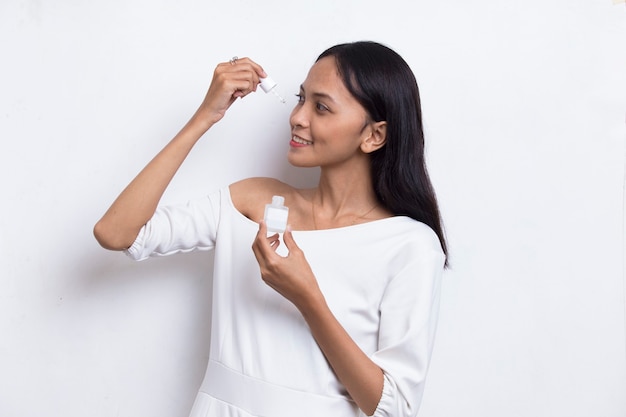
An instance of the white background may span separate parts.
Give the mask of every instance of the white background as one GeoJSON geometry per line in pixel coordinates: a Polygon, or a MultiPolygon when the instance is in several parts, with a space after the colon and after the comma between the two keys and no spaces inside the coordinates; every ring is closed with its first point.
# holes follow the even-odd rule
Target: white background
{"type": "Polygon", "coordinates": [[[626,95],[626,6],[607,0],[292,1],[108,0],[0,0],[0,201],[0,417],[159,417],[186,416],[204,372],[209,340],[211,253],[195,253],[134,263],[121,254],[101,250],[91,235],[92,227],[120,190],[183,125],[202,99],[216,64],[237,55],[255,58],[279,84],[279,92],[290,99],[286,106],[262,92],[237,103],[222,122],[204,137],[174,180],[163,201],[172,202],[197,197],[240,178],[256,175],[275,176],[298,185],[315,184],[317,170],[300,171],[287,166],[288,117],[299,85],[316,56],[334,43],[364,39],[380,41],[399,51],[414,69],[421,89],[432,178],[440,200],[450,244],[452,269],[446,273],[438,337],[421,413],[422,417],[624,417],[626,413],[626,370],[624,266],[624,175],[626,95]]]}

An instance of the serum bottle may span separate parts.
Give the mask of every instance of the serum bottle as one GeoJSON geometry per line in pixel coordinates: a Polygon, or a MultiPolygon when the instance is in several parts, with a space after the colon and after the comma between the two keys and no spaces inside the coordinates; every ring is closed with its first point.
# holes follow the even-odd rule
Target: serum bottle
{"type": "Polygon", "coordinates": [[[272,196],[272,203],[265,205],[265,211],[264,218],[268,231],[281,233],[284,232],[287,226],[288,211],[288,207],[284,206],[284,197],[280,196],[272,196]]]}

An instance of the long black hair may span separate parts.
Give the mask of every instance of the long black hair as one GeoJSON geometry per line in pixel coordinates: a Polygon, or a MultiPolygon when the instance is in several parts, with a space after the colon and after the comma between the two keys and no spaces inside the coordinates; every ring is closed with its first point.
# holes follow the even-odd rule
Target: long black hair
{"type": "Polygon", "coordinates": [[[374,189],[377,197],[382,204],[395,215],[404,215],[426,224],[435,232],[447,257],[447,246],[436,196],[427,171],[424,154],[424,138],[419,90],[414,74],[403,58],[393,50],[379,43],[368,41],[361,41],[352,43],[339,44],[324,51],[317,60],[330,56],[335,58],[337,67],[344,84],[350,92],[365,109],[373,121],[387,121],[387,135],[385,145],[371,154],[371,166],[374,189]]]}

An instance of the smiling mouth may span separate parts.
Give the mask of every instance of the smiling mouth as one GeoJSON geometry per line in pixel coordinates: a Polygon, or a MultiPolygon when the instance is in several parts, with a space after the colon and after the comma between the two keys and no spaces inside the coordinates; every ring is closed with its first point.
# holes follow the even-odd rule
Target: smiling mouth
{"type": "Polygon", "coordinates": [[[306,140],[303,139],[294,135],[293,137],[292,135],[292,141],[299,144],[306,145],[312,145],[313,143],[313,142],[306,140]]]}

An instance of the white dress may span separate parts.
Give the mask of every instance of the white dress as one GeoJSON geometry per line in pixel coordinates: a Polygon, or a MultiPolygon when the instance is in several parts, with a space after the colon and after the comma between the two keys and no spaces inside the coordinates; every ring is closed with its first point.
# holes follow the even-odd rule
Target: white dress
{"type": "MultiPolygon", "coordinates": [[[[193,250],[215,250],[210,356],[206,374],[191,412],[191,417],[345,417],[363,415],[336,377],[312,336],[304,319],[293,305],[263,282],[251,246],[259,226],[235,209],[227,187],[202,199],[178,206],[161,207],[144,227],[127,254],[137,260],[193,250]]],[[[384,372],[384,389],[374,416],[408,417],[416,415],[421,399],[435,333],[444,256],[438,238],[428,226],[407,217],[399,216],[341,228],[313,231],[293,231],[294,239],[304,253],[332,312],[357,344],[384,372]]],[[[285,245],[281,244],[278,251],[285,256],[285,245]]]]}

